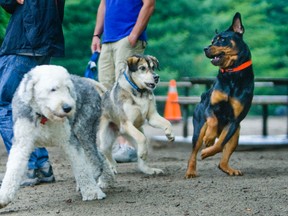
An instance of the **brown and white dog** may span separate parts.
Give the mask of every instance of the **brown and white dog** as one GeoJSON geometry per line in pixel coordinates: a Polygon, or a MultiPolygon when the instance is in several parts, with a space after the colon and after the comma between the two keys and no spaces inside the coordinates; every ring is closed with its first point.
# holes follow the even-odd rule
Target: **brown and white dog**
{"type": "Polygon", "coordinates": [[[174,141],[174,136],[172,132],[172,127],[170,122],[159,115],[156,109],[155,99],[153,91],[159,81],[159,76],[153,71],[159,68],[158,60],[155,57],[146,55],[135,55],[127,58],[127,66],[126,70],[121,72],[118,79],[111,90],[106,92],[102,98],[102,113],[99,132],[100,146],[101,150],[108,160],[113,171],[116,173],[116,162],[112,157],[112,147],[118,135],[124,136],[129,142],[137,147],[138,161],[138,167],[143,173],[150,174],[158,174],[163,172],[161,169],[151,168],[146,164],[148,152],[148,145],[149,141],[144,134],[142,127],[146,120],[153,127],[163,129],[169,141],[174,141]]]}

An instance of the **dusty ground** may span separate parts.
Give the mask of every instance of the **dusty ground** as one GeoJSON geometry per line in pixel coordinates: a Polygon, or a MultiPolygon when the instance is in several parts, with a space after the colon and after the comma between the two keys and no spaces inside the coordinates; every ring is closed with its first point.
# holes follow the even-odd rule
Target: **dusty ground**
{"type": "MultiPolygon", "coordinates": [[[[65,159],[59,148],[55,147],[48,148],[56,177],[57,183],[21,188],[14,202],[5,208],[0,210],[0,215],[23,216],[29,215],[36,216],[52,215],[79,216],[102,215],[115,216],[130,215],[148,216],[152,215],[193,216],[218,216],[251,215],[284,216],[288,215],[288,153],[288,147],[277,149],[267,149],[243,151],[236,151],[230,160],[233,167],[241,169],[245,175],[241,177],[230,177],[218,170],[217,166],[221,155],[217,155],[202,161],[199,159],[198,166],[199,177],[191,180],[184,180],[183,178],[191,148],[189,144],[171,144],[163,146],[154,144],[149,157],[151,166],[164,169],[165,174],[157,176],[147,176],[138,171],[135,163],[119,164],[116,187],[106,190],[107,196],[106,200],[83,202],[79,193],[75,191],[75,183],[70,166],[65,159]]],[[[287,118],[274,118],[269,121],[269,134],[285,134],[287,130],[287,118]]],[[[261,134],[261,120],[253,118],[245,120],[242,127],[242,134],[261,134]]],[[[0,149],[0,172],[4,172],[7,158],[2,143],[0,149]]],[[[145,126],[146,132],[150,137],[163,132],[145,126]]],[[[176,135],[182,135],[181,124],[174,125],[176,135]]]]}

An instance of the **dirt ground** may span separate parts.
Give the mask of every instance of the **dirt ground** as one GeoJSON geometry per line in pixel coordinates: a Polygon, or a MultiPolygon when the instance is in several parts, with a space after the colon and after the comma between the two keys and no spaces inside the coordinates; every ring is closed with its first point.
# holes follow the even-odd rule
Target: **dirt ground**
{"type": "MultiPolygon", "coordinates": [[[[288,146],[274,149],[252,149],[234,152],[230,161],[231,166],[243,170],[244,176],[238,177],[230,177],[220,171],[217,167],[221,154],[204,160],[198,159],[198,169],[199,177],[189,180],[183,179],[186,168],[187,161],[191,151],[191,144],[171,144],[162,145],[152,142],[149,157],[149,162],[151,166],[163,169],[166,173],[156,176],[148,176],[139,172],[135,163],[119,164],[116,184],[114,188],[106,189],[107,199],[83,202],[80,193],[75,191],[75,183],[70,166],[60,148],[54,147],[48,148],[56,179],[56,183],[39,185],[34,187],[21,188],[15,200],[5,208],[0,210],[0,215],[23,216],[59,216],[88,216],[93,215],[124,216],[148,216],[153,215],[162,216],[232,216],[236,215],[283,216],[288,215],[288,146]]],[[[269,118],[269,134],[287,134],[287,118],[269,118]]],[[[242,134],[261,134],[261,120],[257,118],[247,118],[242,125],[242,134]]],[[[7,157],[2,143],[0,149],[0,172],[4,173],[7,157]]],[[[151,138],[155,135],[163,135],[163,132],[145,126],[146,134],[151,138]]],[[[182,135],[181,124],[174,125],[176,135],[182,135]]],[[[188,131],[192,132],[190,124],[188,131]]]]}

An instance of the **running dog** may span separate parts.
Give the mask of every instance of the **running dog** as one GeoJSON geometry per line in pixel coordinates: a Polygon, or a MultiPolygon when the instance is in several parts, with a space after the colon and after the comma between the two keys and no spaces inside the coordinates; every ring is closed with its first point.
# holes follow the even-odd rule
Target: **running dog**
{"type": "Polygon", "coordinates": [[[12,104],[14,137],[12,147],[8,159],[6,171],[0,191],[0,209],[9,204],[14,198],[20,186],[21,180],[24,175],[27,168],[29,157],[35,146],[47,144],[60,146],[67,155],[70,160],[76,181],[77,189],[81,192],[83,200],[103,199],[106,195],[99,187],[108,186],[109,181],[112,185],[114,178],[114,174],[110,169],[103,155],[97,150],[96,141],[97,130],[99,123],[101,112],[101,98],[97,90],[97,82],[69,74],[66,69],[60,66],[48,65],[43,65],[36,67],[26,74],[22,80],[13,98],[12,104]],[[99,181],[103,177],[103,182],[99,181]]]}
{"type": "Polygon", "coordinates": [[[197,154],[203,143],[207,147],[201,151],[202,160],[222,151],[223,154],[218,167],[224,172],[231,176],[234,175],[238,176],[243,175],[241,171],[236,169],[231,168],[228,164],[230,157],[236,148],[238,143],[240,128],[240,123],[246,116],[250,108],[253,97],[254,85],[254,76],[252,67],[251,54],[247,44],[243,41],[244,27],[241,20],[241,15],[237,12],[234,17],[231,26],[225,31],[216,34],[213,39],[211,45],[203,49],[207,58],[211,59],[212,64],[219,67],[219,71],[215,82],[210,90],[202,94],[200,103],[196,107],[194,111],[193,118],[194,133],[192,139],[193,149],[189,161],[185,177],[190,178],[197,177],[196,166],[197,154]]]}
{"type": "Polygon", "coordinates": [[[124,136],[129,142],[137,147],[138,161],[138,167],[143,173],[150,174],[158,174],[163,172],[161,169],[151,168],[146,164],[148,152],[148,140],[144,134],[142,127],[146,120],[153,127],[163,129],[169,141],[174,141],[174,136],[172,132],[172,127],[170,122],[159,115],[156,109],[155,96],[154,98],[153,90],[159,81],[159,76],[154,72],[159,66],[158,60],[155,57],[146,55],[135,55],[127,58],[127,66],[126,70],[121,72],[117,80],[111,90],[105,93],[102,99],[102,113],[99,132],[100,145],[100,149],[104,154],[108,160],[113,171],[117,174],[116,167],[116,162],[112,157],[112,147],[118,135],[124,136]]]}

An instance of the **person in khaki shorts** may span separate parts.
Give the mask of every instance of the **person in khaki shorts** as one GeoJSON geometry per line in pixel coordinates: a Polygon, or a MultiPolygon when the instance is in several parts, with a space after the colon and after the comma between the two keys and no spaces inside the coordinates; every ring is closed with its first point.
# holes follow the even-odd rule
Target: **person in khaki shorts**
{"type": "MultiPolygon", "coordinates": [[[[92,54],[96,51],[100,52],[100,55],[98,63],[98,77],[100,82],[107,88],[111,88],[118,77],[121,70],[125,68],[125,62],[128,57],[135,54],[143,54],[147,44],[147,38],[146,29],[150,18],[153,13],[155,6],[155,0],[101,0],[98,9],[93,37],[91,47],[92,54]]],[[[137,160],[137,154],[135,149],[126,142],[122,136],[118,140],[120,145],[117,145],[116,149],[114,149],[113,154],[114,159],[118,162],[129,162],[137,160]]]]}

